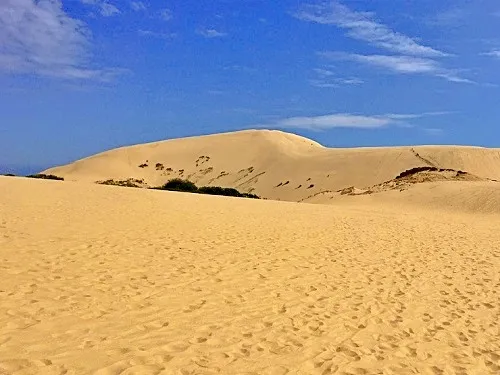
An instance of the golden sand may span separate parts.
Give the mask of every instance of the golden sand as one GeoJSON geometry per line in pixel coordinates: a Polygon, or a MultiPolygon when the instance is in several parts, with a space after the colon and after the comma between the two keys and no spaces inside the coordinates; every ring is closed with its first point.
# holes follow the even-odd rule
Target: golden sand
{"type": "Polygon", "coordinates": [[[293,201],[302,201],[323,191],[335,191],[353,186],[362,189],[391,180],[405,170],[421,166],[430,166],[465,171],[484,180],[495,179],[500,181],[500,149],[456,146],[381,147],[377,148],[326,148],[309,139],[280,131],[258,130],[248,130],[236,132],[170,140],[115,149],[77,161],[69,165],[53,168],[45,172],[63,177],[67,180],[93,183],[97,181],[112,179],[142,179],[150,186],[158,186],[173,178],[189,179],[199,185],[215,185],[236,188],[243,192],[251,192],[270,199],[293,201]]]}
{"type": "Polygon", "coordinates": [[[363,375],[370,374],[484,375],[500,373],[500,215],[453,209],[443,210],[429,206],[388,204],[383,200],[350,197],[336,205],[318,205],[205,196],[67,182],[45,181],[0,177],[0,374],[321,374],[363,375]]]}

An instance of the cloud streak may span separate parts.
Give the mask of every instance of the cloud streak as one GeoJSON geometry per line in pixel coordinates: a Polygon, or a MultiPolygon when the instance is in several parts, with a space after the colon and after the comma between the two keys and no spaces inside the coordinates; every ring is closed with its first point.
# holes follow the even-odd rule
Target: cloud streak
{"type": "Polygon", "coordinates": [[[167,8],[160,10],[160,18],[165,21],[169,21],[173,19],[173,14],[171,10],[167,8]]]}
{"type": "Polygon", "coordinates": [[[337,52],[324,52],[319,55],[332,60],[346,60],[353,61],[367,65],[374,66],[394,73],[403,74],[419,74],[430,75],[448,80],[448,81],[458,83],[466,83],[473,84],[474,82],[468,79],[458,76],[456,72],[445,68],[437,61],[433,59],[413,56],[373,55],[367,55],[347,53],[337,52]]]}
{"type": "Polygon", "coordinates": [[[147,6],[141,1],[132,1],[130,4],[131,8],[135,11],[137,12],[141,11],[145,11],[147,10],[147,6]]]}
{"type": "Polygon", "coordinates": [[[341,113],[310,117],[293,117],[280,119],[268,124],[253,125],[257,128],[295,128],[319,131],[337,128],[349,128],[370,130],[384,128],[393,125],[403,125],[405,120],[417,119],[429,116],[433,116],[449,114],[451,112],[429,112],[418,114],[404,114],[366,115],[361,115],[346,113],[341,113]]]}
{"type": "Polygon", "coordinates": [[[500,50],[492,50],[488,52],[482,54],[483,56],[487,56],[494,57],[500,59],[500,50]]]}
{"type": "MultiPolygon", "coordinates": [[[[115,6],[111,4],[106,0],[81,0],[82,3],[89,5],[96,6],[99,11],[100,15],[106,17],[110,17],[118,14],[121,13],[119,9],[115,6]]],[[[51,0],[50,1],[56,2],[59,0],[51,0]]],[[[20,0],[23,1],[25,0],[20,0]]]]}
{"type": "Polygon", "coordinates": [[[149,37],[163,39],[167,40],[175,38],[178,35],[174,33],[165,33],[157,32],[150,30],[143,30],[141,29],[137,31],[139,35],[145,37],[149,37]]]}
{"type": "Polygon", "coordinates": [[[408,55],[432,57],[438,57],[447,56],[447,54],[436,49],[420,44],[414,39],[401,33],[396,32],[387,26],[376,21],[371,13],[353,11],[337,1],[332,1],[328,3],[317,5],[310,4],[302,7],[295,15],[296,18],[305,21],[329,25],[334,25],[347,31],[347,35],[354,39],[364,41],[376,46],[386,49],[390,51],[408,55]]]}
{"type": "Polygon", "coordinates": [[[90,79],[106,81],[111,79],[122,71],[118,69],[97,69],[89,67],[89,44],[90,33],[83,22],[71,17],[64,12],[61,0],[1,0],[0,5],[0,71],[9,74],[29,74],[70,79],[90,79]]]}
{"type": "MultiPolygon", "coordinates": [[[[333,25],[345,31],[347,36],[389,51],[377,54],[366,54],[335,52],[324,52],[319,54],[332,60],[347,60],[374,67],[396,74],[415,75],[424,75],[436,77],[455,83],[470,84],[476,84],[476,82],[460,76],[457,70],[446,68],[439,59],[449,54],[421,43],[416,39],[394,30],[377,20],[373,13],[354,11],[335,0],[317,4],[308,4],[303,6],[293,15],[300,20],[326,25],[333,25]]],[[[317,87],[336,87],[347,84],[359,84],[358,80],[336,80],[328,76],[324,76],[319,79],[311,80],[310,84],[317,87]]],[[[489,56],[496,56],[495,51],[489,56]]]]}
{"type": "Polygon", "coordinates": [[[221,38],[227,36],[227,33],[224,33],[212,28],[208,28],[206,29],[201,29],[197,30],[197,34],[198,34],[206,38],[221,38]]]}
{"type": "Polygon", "coordinates": [[[354,77],[337,77],[335,72],[327,69],[317,68],[313,70],[317,78],[309,80],[310,85],[314,87],[323,88],[336,88],[341,86],[352,85],[359,85],[364,84],[364,81],[358,78],[354,77]]]}

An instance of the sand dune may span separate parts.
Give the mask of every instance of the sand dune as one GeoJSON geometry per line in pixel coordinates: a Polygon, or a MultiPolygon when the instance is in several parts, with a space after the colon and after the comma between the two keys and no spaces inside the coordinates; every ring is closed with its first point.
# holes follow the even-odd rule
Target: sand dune
{"type": "Polygon", "coordinates": [[[404,170],[421,166],[432,166],[465,171],[484,179],[500,179],[500,150],[474,147],[438,146],[332,149],[324,147],[313,141],[299,136],[279,131],[259,130],[250,130],[214,135],[170,140],[115,149],[76,162],[69,165],[53,168],[44,172],[62,176],[68,180],[91,182],[110,179],[143,179],[148,186],[157,186],[175,177],[187,178],[199,184],[235,187],[243,192],[252,192],[266,198],[277,200],[300,201],[323,191],[334,191],[350,187],[365,188],[393,179],[404,170]]]}
{"type": "Polygon", "coordinates": [[[173,140],[116,149],[44,172],[65,177],[65,182],[4,177],[0,181],[0,374],[182,374],[340,374],[344,375],[383,374],[475,375],[500,374],[500,232],[500,150],[469,147],[439,146],[347,149],[329,149],[303,137],[276,131],[244,131],[233,133],[173,140]],[[220,185],[286,202],[208,196],[98,185],[95,181],[136,179],[141,187],[159,185],[174,177],[188,178],[200,185],[220,185]]]}
{"type": "MultiPolygon", "coordinates": [[[[387,204],[377,198],[387,194],[420,194],[412,191],[434,185],[440,190],[446,182],[419,184],[404,191],[388,191],[361,197],[344,197],[341,204],[330,206],[206,196],[75,183],[0,177],[0,374],[276,374],[440,374],[483,375],[500,373],[500,297],[500,215],[472,214],[450,209],[437,211],[424,206],[387,204]]],[[[469,180],[461,185],[469,193],[477,190],[469,180]]],[[[306,146],[295,154],[306,154],[320,146],[306,146]]]]}
{"type": "Polygon", "coordinates": [[[451,211],[484,214],[500,214],[500,183],[483,179],[465,172],[457,172],[453,170],[424,171],[414,173],[411,169],[405,177],[393,179],[364,189],[351,187],[337,191],[323,191],[312,195],[301,201],[308,203],[349,204],[376,204],[384,206],[405,206],[424,207],[451,211]]]}

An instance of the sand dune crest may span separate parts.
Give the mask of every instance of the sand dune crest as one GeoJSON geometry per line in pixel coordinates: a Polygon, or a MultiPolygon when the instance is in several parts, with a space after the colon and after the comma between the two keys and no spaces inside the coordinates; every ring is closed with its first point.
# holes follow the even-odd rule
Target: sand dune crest
{"type": "Polygon", "coordinates": [[[244,192],[257,194],[268,199],[292,201],[303,201],[320,192],[341,190],[352,186],[363,189],[392,180],[402,172],[411,168],[427,166],[467,172],[480,178],[500,180],[500,150],[474,147],[452,146],[391,147],[342,149],[324,147],[314,141],[292,134],[279,131],[259,130],[251,130],[215,135],[178,139],[120,148],[89,157],[68,165],[49,169],[46,173],[58,175],[74,181],[93,182],[111,179],[120,180],[134,179],[143,180],[148,186],[158,186],[173,178],[185,178],[201,185],[232,187],[244,192]]]}

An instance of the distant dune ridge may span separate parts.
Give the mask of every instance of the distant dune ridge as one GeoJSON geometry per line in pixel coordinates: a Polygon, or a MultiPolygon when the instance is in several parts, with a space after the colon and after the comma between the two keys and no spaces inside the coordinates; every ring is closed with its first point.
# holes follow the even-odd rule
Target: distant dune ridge
{"type": "MultiPolygon", "coordinates": [[[[430,183],[418,188],[424,202],[448,201],[453,206],[463,201],[460,191],[465,194],[479,186],[488,198],[478,197],[478,206],[489,211],[495,211],[500,200],[500,190],[494,180],[500,180],[500,150],[465,146],[428,146],[349,148],[327,148],[314,141],[297,135],[275,130],[246,130],[235,132],[169,140],[114,149],[80,160],[68,165],[48,169],[42,173],[58,175],[70,181],[93,182],[111,180],[123,181],[133,179],[143,181],[143,186],[159,186],[173,178],[189,179],[198,185],[231,187],[245,193],[253,193],[268,199],[302,202],[331,203],[340,195],[360,195],[356,194],[339,194],[346,189],[358,190],[365,195],[390,191],[384,195],[373,199],[384,199],[390,196],[391,182],[404,171],[420,167],[430,167],[445,170],[423,178],[414,178],[397,191],[409,196],[417,183],[426,182],[453,187],[434,189],[432,198],[422,191],[430,187],[430,183]],[[452,176],[465,171],[467,178],[461,175],[452,176]],[[463,184],[457,189],[453,181],[463,184]]],[[[416,200],[408,198],[408,203],[416,200]]]]}

